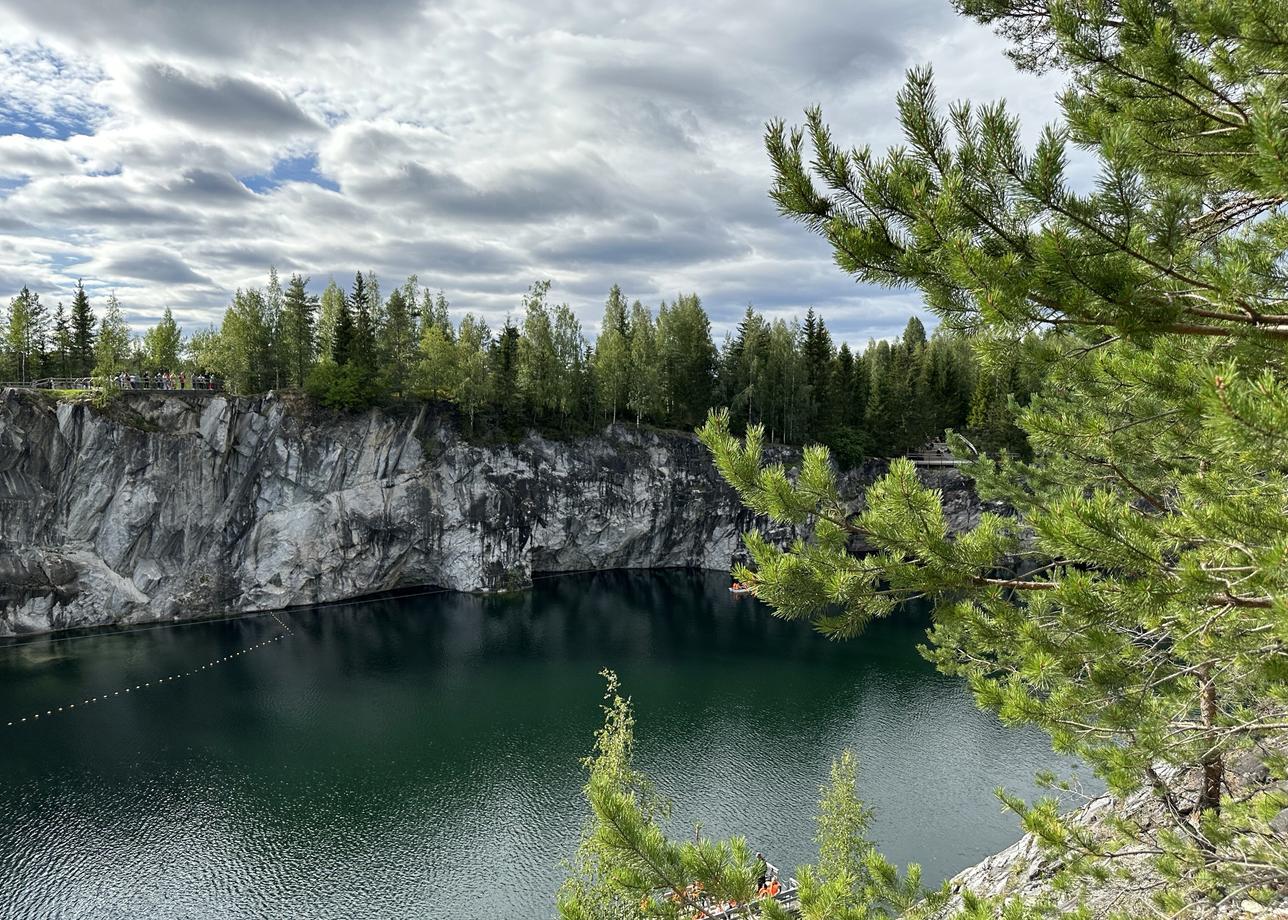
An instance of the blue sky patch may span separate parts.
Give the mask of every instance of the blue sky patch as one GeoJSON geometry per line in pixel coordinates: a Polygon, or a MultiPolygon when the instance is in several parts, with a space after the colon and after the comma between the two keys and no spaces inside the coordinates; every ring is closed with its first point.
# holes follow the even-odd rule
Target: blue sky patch
{"type": "Polygon", "coordinates": [[[284,183],[295,181],[307,182],[336,192],[340,190],[338,184],[321,173],[318,168],[318,156],[315,152],[298,156],[284,158],[276,161],[271,173],[255,176],[239,177],[243,184],[253,191],[262,194],[277,188],[284,183]]]}
{"type": "Polygon", "coordinates": [[[0,106],[0,136],[9,135],[21,135],[34,138],[64,140],[75,135],[92,134],[95,126],[89,119],[70,115],[48,118],[35,113],[8,106],[0,106]]]}

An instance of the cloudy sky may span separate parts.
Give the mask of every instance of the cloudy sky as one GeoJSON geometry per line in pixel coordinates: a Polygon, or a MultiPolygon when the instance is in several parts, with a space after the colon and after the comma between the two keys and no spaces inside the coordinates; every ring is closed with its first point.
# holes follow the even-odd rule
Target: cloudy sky
{"type": "Polygon", "coordinates": [[[749,304],[786,314],[819,308],[838,337],[855,343],[895,333],[919,304],[916,294],[861,286],[834,268],[826,245],[777,215],[766,194],[771,175],[760,139],[766,119],[797,119],[806,105],[821,103],[840,140],[883,146],[898,139],[892,100],[908,65],[933,63],[944,98],[1009,99],[1031,137],[1054,113],[1055,79],[1017,74],[988,30],[955,16],[947,0],[773,0],[508,2],[494,0],[0,0],[0,290],[6,298],[26,283],[52,305],[82,276],[95,297],[115,288],[133,324],[147,324],[168,304],[188,330],[217,319],[234,288],[261,285],[269,265],[309,274],[316,291],[333,275],[347,288],[355,269],[375,270],[387,289],[410,273],[447,294],[457,312],[470,308],[498,321],[534,278],[552,278],[554,298],[571,303],[592,333],[611,284],[650,303],[696,290],[722,333],[749,304]]]}

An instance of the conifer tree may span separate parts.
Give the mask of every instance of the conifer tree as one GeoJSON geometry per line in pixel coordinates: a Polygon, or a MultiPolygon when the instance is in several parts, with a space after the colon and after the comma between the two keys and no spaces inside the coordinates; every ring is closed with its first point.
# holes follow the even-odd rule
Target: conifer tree
{"type": "Polygon", "coordinates": [[[330,357],[332,362],[337,365],[348,365],[352,356],[354,337],[354,321],[348,298],[341,295],[336,310],[331,331],[331,344],[330,357]]]}
{"type": "Polygon", "coordinates": [[[432,321],[442,329],[449,340],[453,338],[454,331],[450,317],[450,303],[441,289],[433,299],[433,303],[429,315],[432,321]]]}
{"type": "Polygon", "coordinates": [[[374,276],[371,272],[365,276],[360,272],[357,272],[349,299],[353,328],[348,350],[348,363],[352,364],[365,376],[369,379],[374,376],[378,362],[376,350],[374,313],[372,299],[374,276]]]}
{"type": "Polygon", "coordinates": [[[520,353],[520,333],[508,315],[501,331],[493,343],[489,354],[493,395],[504,426],[512,431],[519,418],[522,401],[519,379],[520,353]]]}
{"type": "Polygon", "coordinates": [[[811,306],[807,312],[802,331],[802,345],[804,361],[804,378],[810,401],[808,417],[805,421],[808,432],[817,437],[830,430],[833,423],[833,407],[831,377],[833,350],[831,336],[822,318],[816,315],[811,306]]]}
{"type": "MultiPolygon", "coordinates": [[[[1010,724],[1036,724],[1059,750],[1078,755],[1119,795],[1148,787],[1163,806],[1165,826],[1121,822],[1112,840],[1097,840],[1060,819],[1057,802],[1007,802],[1067,868],[1061,885],[1138,871],[1115,854],[1154,855],[1146,875],[1126,879],[1131,917],[1209,917],[1231,892],[1266,894],[1288,883],[1288,849],[1267,822],[1286,804],[1272,791],[1243,801],[1226,796],[1225,760],[1288,726],[1288,484],[1288,349],[1288,276],[1284,275],[1288,139],[1288,7],[1249,3],[1030,3],[1023,0],[961,0],[960,7],[1012,37],[1017,63],[1063,68],[1073,81],[1061,100],[1065,118],[1027,151],[1004,105],[939,107],[929,70],[912,70],[898,100],[907,146],[884,154],[837,145],[817,109],[797,131],[772,123],[767,134],[779,207],[829,240],[841,267],[868,282],[917,286],[946,327],[978,333],[987,367],[1017,353],[1034,330],[1046,330],[1035,347],[1049,367],[1046,385],[1016,416],[1034,456],[982,456],[967,468],[983,497],[1007,502],[1020,518],[986,514],[969,532],[950,535],[939,495],[921,485],[911,464],[900,460],[867,493],[861,514],[841,503],[825,449],[808,449],[797,480],[762,462],[760,429],[736,439],[725,415],[712,415],[702,433],[721,470],[750,506],[780,520],[815,522],[811,539],[785,551],[749,534],[756,571],[738,571],[781,616],[808,620],[831,636],[850,637],[912,595],[932,598],[936,613],[927,653],[943,671],[967,678],[978,700],[1010,724]],[[1102,172],[1094,189],[1078,192],[1064,177],[1069,142],[1094,150],[1102,172]],[[858,535],[876,551],[860,559],[845,548],[858,535]]],[[[1001,905],[981,905],[971,916],[994,916],[1001,905]]]]}
{"type": "Polygon", "coordinates": [[[91,374],[94,364],[94,338],[95,318],[82,281],[78,279],[76,290],[73,296],[70,319],[72,334],[72,372],[78,376],[91,374]]]}
{"type": "Polygon", "coordinates": [[[799,912],[794,914],[756,890],[756,860],[745,838],[673,840],[665,832],[672,805],[634,764],[634,712],[630,701],[621,695],[617,676],[607,670],[603,727],[597,732],[591,756],[586,759],[587,781],[583,790],[591,815],[556,901],[561,920],[671,920],[718,915],[729,918],[775,920],[882,920],[916,909],[924,917],[943,905],[950,893],[946,883],[934,893],[921,889],[919,867],[911,865],[904,874],[883,858],[866,836],[870,815],[856,796],[856,759],[847,750],[833,763],[830,782],[821,787],[816,839],[821,853],[818,867],[800,867],[799,912]]]}
{"type": "Polygon", "coordinates": [[[297,273],[292,273],[283,300],[281,346],[283,353],[282,359],[290,386],[303,387],[316,358],[318,349],[315,330],[315,316],[318,309],[318,298],[307,293],[308,278],[297,273]]]}
{"type": "MultiPolygon", "coordinates": [[[[587,347],[579,322],[567,303],[562,303],[555,309],[552,327],[552,337],[558,370],[556,387],[558,409],[566,426],[574,415],[582,415],[583,401],[587,391],[585,378],[591,369],[586,357],[587,347]]],[[[588,410],[594,406],[586,406],[588,410]]]]}
{"type": "Polygon", "coordinates": [[[405,288],[399,288],[392,291],[384,310],[384,319],[379,328],[378,352],[381,356],[381,371],[384,381],[384,388],[398,394],[403,393],[404,383],[409,377],[415,359],[416,343],[415,325],[411,314],[415,303],[406,299],[405,288]]]}
{"type": "Polygon", "coordinates": [[[70,377],[73,364],[74,341],[70,324],[63,303],[59,301],[55,311],[53,329],[53,347],[51,357],[53,365],[53,370],[59,377],[70,377]]]}

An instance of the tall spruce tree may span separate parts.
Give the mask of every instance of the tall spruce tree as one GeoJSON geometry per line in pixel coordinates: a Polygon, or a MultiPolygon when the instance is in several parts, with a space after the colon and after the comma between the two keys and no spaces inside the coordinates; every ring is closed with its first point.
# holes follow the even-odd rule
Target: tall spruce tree
{"type": "Polygon", "coordinates": [[[802,331],[804,359],[804,376],[809,398],[808,417],[805,421],[810,435],[817,437],[830,430],[834,422],[834,406],[832,382],[831,378],[833,351],[831,336],[822,318],[810,307],[807,312],[802,331]]]}
{"type": "Polygon", "coordinates": [[[282,330],[280,340],[283,353],[282,360],[287,372],[287,380],[291,386],[303,387],[316,358],[318,348],[316,339],[315,318],[318,307],[318,298],[307,293],[308,278],[297,273],[293,273],[288,283],[284,297],[281,326],[282,330]]]}
{"type": "Polygon", "coordinates": [[[52,339],[53,347],[50,357],[51,369],[58,377],[72,377],[74,343],[70,323],[63,303],[59,300],[54,314],[52,339]]]}
{"type": "Polygon", "coordinates": [[[402,394],[416,358],[416,331],[413,313],[415,306],[414,293],[412,299],[408,300],[407,291],[410,286],[414,292],[415,281],[413,277],[402,287],[392,291],[383,311],[383,320],[378,329],[377,349],[381,357],[381,371],[384,381],[384,388],[398,395],[402,394]]]}
{"type": "Polygon", "coordinates": [[[493,343],[489,354],[493,397],[503,425],[510,431],[517,425],[521,413],[522,395],[519,378],[520,356],[520,332],[508,315],[504,325],[493,343]]]}
{"type": "Polygon", "coordinates": [[[350,295],[349,302],[353,325],[353,330],[348,352],[349,360],[363,375],[374,376],[378,363],[376,349],[374,313],[372,299],[374,275],[370,272],[366,276],[357,271],[350,295]]]}
{"type": "Polygon", "coordinates": [[[84,289],[82,281],[78,279],[76,290],[72,300],[70,321],[72,333],[72,372],[78,376],[91,374],[94,364],[95,318],[88,297],[84,289]]]}

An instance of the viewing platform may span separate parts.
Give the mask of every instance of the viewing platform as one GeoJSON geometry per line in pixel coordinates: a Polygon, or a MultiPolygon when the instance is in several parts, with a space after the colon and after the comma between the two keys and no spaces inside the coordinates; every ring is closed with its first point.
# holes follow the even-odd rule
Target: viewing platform
{"type": "Polygon", "coordinates": [[[912,461],[916,467],[923,468],[948,467],[954,467],[962,465],[965,461],[954,456],[945,442],[935,441],[917,451],[910,451],[900,456],[912,461]]]}
{"type": "MultiPolygon", "coordinates": [[[[191,379],[187,380],[185,386],[160,386],[151,381],[146,384],[141,380],[134,379],[127,385],[112,385],[111,389],[123,394],[138,392],[170,392],[201,397],[211,397],[223,395],[224,391],[222,381],[216,381],[214,385],[205,385],[193,386],[191,379]]],[[[0,390],[12,388],[34,390],[85,391],[102,389],[102,385],[98,383],[91,377],[78,377],[76,378],[43,378],[21,382],[15,381],[0,382],[0,390]]]]}

